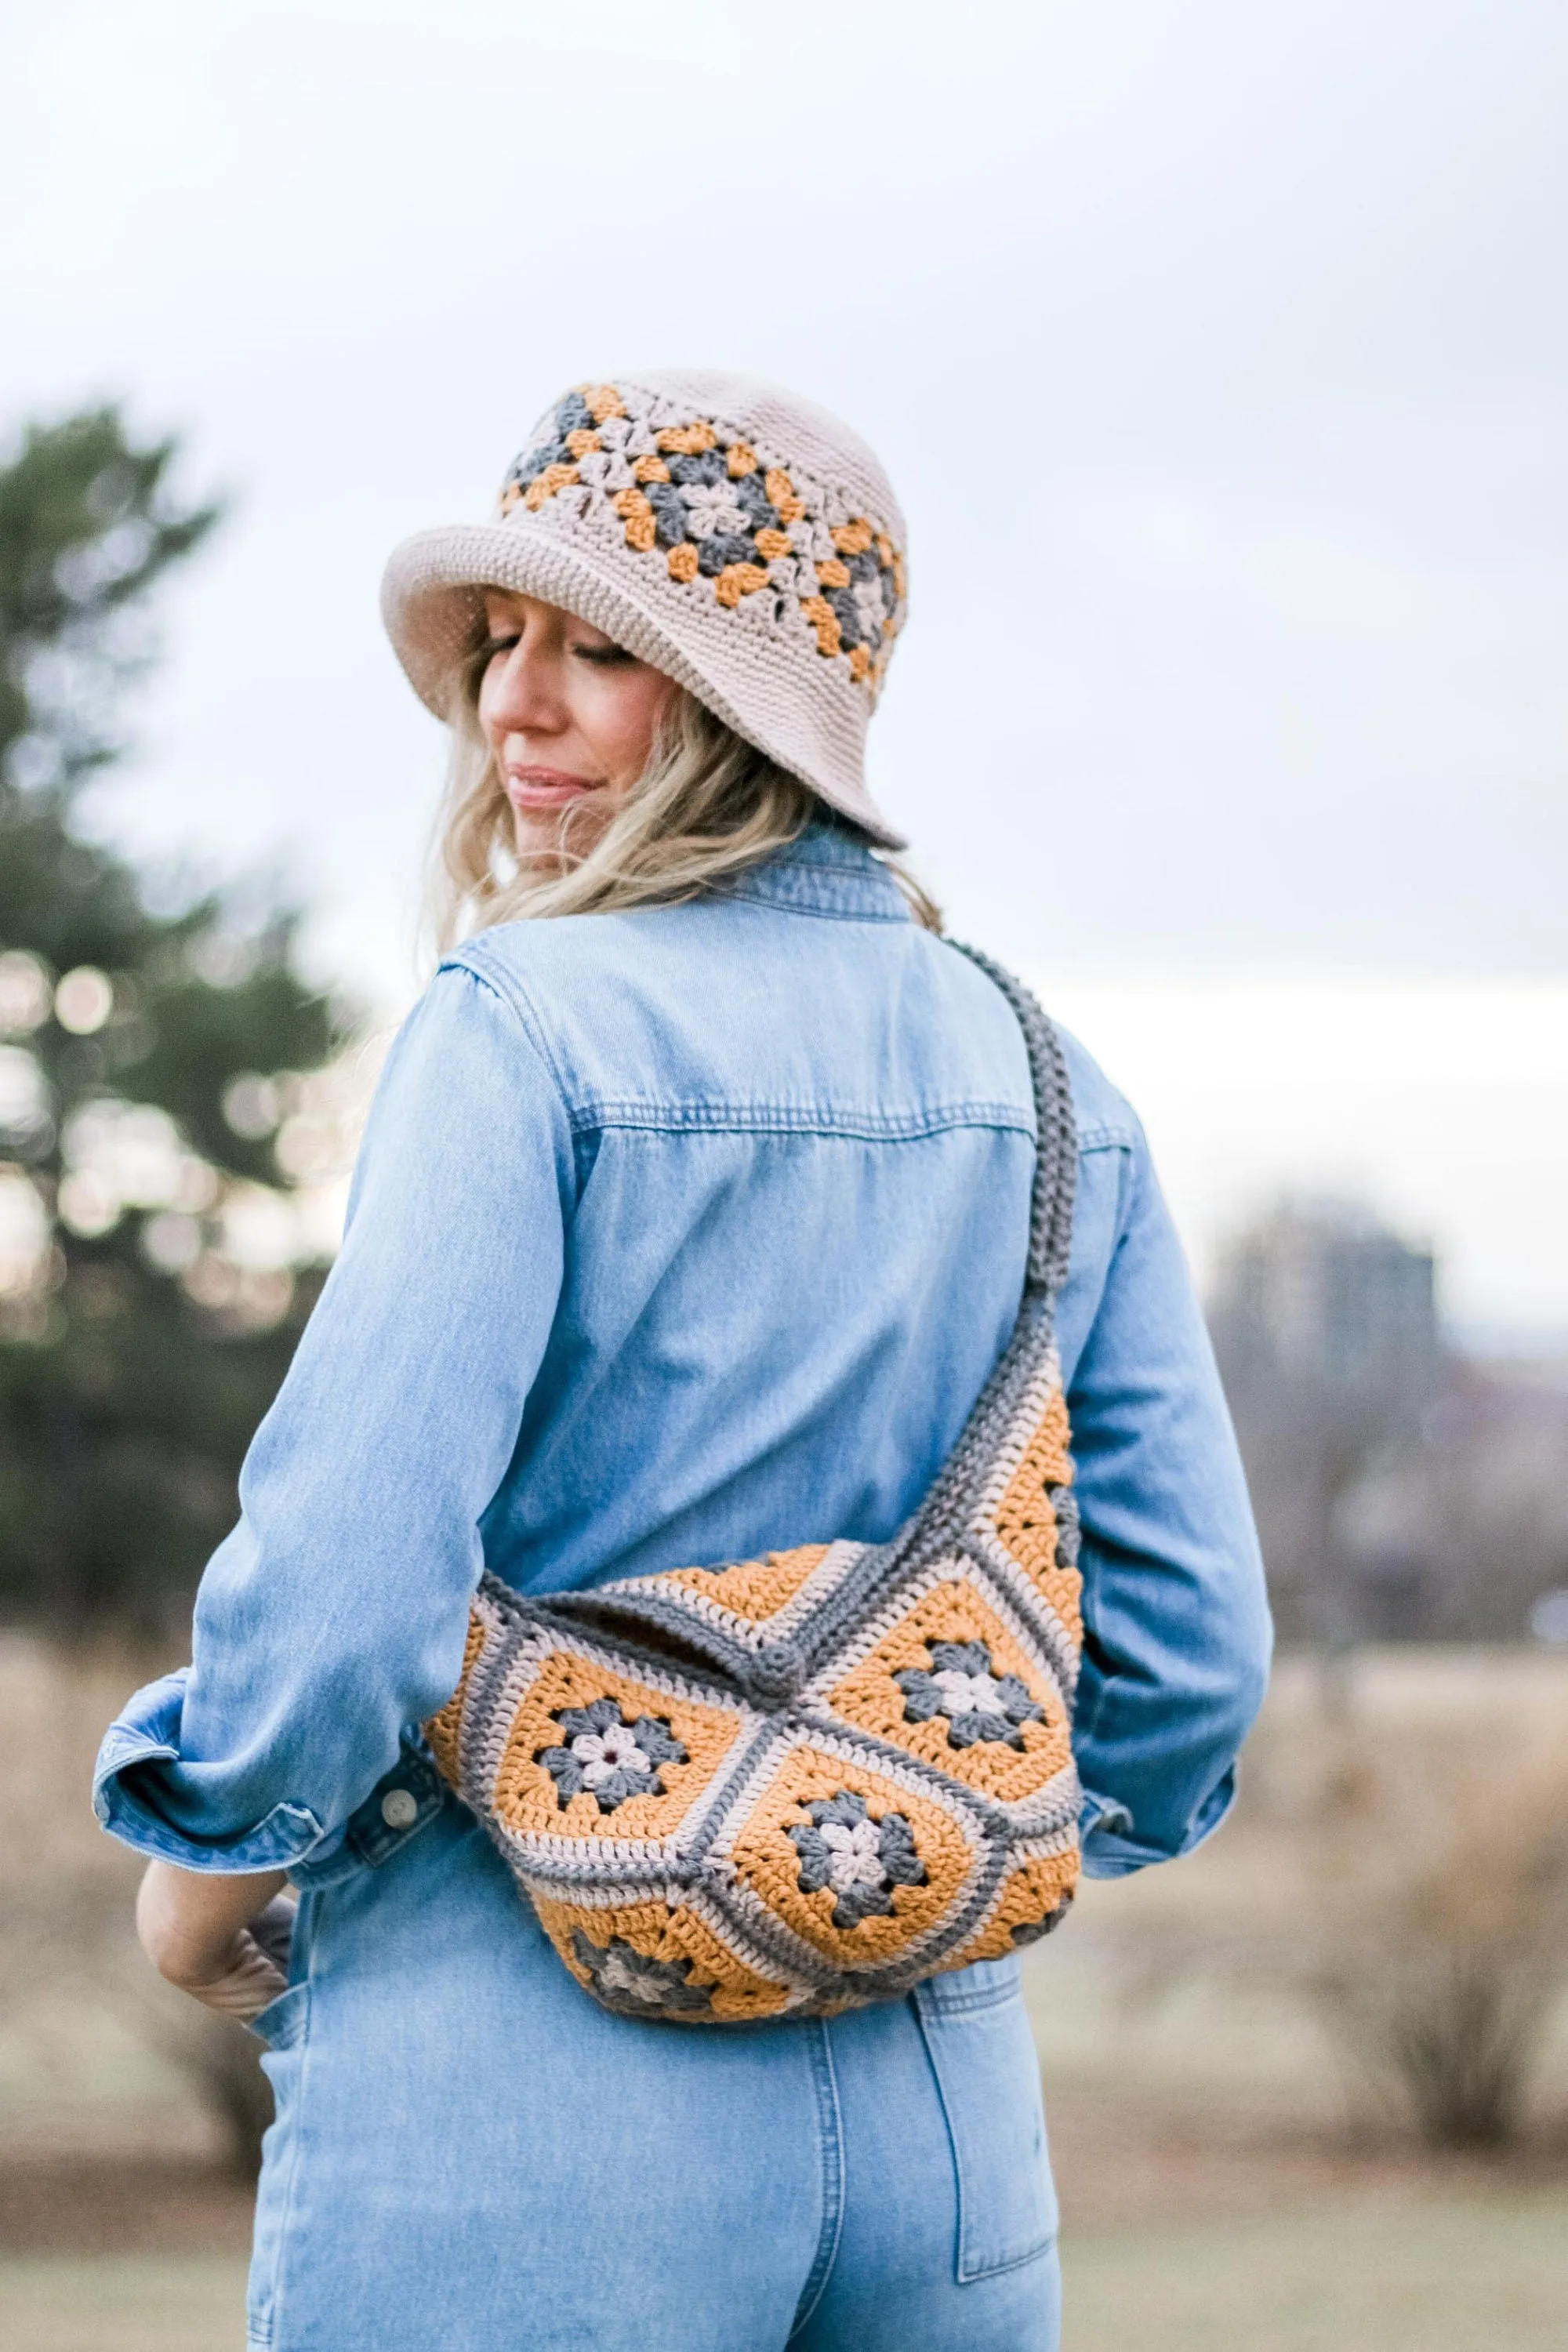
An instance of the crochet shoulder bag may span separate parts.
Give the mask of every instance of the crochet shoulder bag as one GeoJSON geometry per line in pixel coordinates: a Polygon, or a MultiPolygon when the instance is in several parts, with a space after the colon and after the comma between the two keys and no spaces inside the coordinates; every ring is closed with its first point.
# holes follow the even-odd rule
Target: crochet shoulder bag
{"type": "Polygon", "coordinates": [[[1050,1930],[1065,1916],[1078,1878],[1079,1790],[1068,1738],[1082,1635],[1069,1434],[1052,1319],[1068,1259],[1077,1148],[1068,1077],[1057,1035],[1027,991],[985,957],[966,950],[1005,992],[1023,1024],[1031,1064],[1038,1136],[1026,1290],[1012,1338],[926,1496],[889,1542],[816,1542],[738,1564],[685,1569],[529,1599],[486,1574],[473,1606],[460,1686],[426,1729],[441,1773],[488,1828],[566,1968],[607,2009],[638,2017],[710,2024],[831,2013],[900,1995],[928,1976],[1001,1956],[1050,1930]]]}

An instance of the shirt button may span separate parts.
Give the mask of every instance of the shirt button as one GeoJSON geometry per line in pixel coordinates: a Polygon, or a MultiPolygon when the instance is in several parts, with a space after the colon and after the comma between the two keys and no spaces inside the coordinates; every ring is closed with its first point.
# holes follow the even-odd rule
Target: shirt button
{"type": "Polygon", "coordinates": [[[418,1800],[409,1789],[399,1787],[389,1790],[381,1801],[380,1811],[384,1823],[392,1830],[403,1830],[412,1826],[418,1815],[418,1800]]]}

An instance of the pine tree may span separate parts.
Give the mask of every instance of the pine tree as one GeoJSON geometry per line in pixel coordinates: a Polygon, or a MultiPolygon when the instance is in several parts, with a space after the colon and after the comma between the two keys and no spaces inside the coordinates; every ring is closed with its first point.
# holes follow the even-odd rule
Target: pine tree
{"type": "Polygon", "coordinates": [[[249,923],[236,920],[234,896],[204,895],[166,912],[126,860],[84,836],[78,819],[81,789],[122,753],[125,695],[156,656],[149,610],[163,576],[202,545],[218,517],[215,506],[184,506],[171,484],[174,443],[139,447],[108,408],[28,431],[0,476],[0,1612],[74,1633],[111,1625],[166,1630],[182,1616],[203,1560],[234,1519],[237,1469],[251,1433],[275,1391],[320,1281],[320,1250],[300,1229],[299,1179],[318,1153],[322,1067],[342,1039],[331,1004],[295,971],[295,913],[273,905],[249,923]]]}

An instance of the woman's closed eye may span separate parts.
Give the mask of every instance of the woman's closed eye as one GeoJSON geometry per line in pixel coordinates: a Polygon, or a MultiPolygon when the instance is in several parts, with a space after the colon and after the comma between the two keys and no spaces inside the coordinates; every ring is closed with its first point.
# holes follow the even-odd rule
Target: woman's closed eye
{"type": "Polygon", "coordinates": [[[617,646],[593,646],[579,644],[571,649],[575,656],[596,667],[606,667],[631,666],[640,666],[637,657],[617,646]]]}
{"type": "MultiPolygon", "coordinates": [[[[642,669],[647,667],[634,655],[612,641],[595,642],[548,632],[546,641],[542,641],[541,650],[558,659],[563,654],[601,669],[642,669]]],[[[503,611],[492,614],[487,632],[478,645],[477,653],[481,668],[514,651],[523,641],[528,627],[523,622],[513,623],[503,611]]]]}

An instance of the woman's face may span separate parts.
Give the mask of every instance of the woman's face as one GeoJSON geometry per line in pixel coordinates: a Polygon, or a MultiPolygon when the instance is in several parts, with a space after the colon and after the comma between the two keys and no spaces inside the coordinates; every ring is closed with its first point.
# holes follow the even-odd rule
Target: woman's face
{"type": "Polygon", "coordinates": [[[519,856],[559,849],[568,831],[573,853],[584,855],[641,777],[647,764],[658,727],[674,688],[673,681],[620,648],[601,632],[571,614],[526,595],[490,590],[484,593],[489,653],[479,696],[479,719],[512,809],[519,856]]]}

